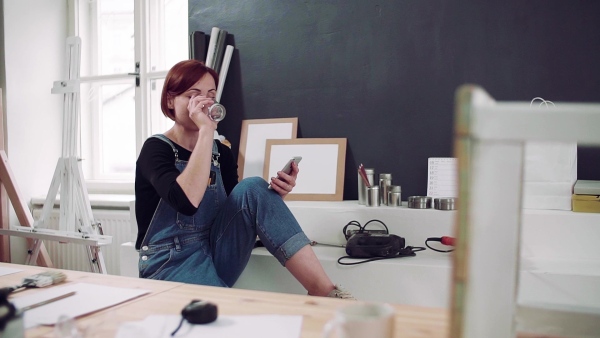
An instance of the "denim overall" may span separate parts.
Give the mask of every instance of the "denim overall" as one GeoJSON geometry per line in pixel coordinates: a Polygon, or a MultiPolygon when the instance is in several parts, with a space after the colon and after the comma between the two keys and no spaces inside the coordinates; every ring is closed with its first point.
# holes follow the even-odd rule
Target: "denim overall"
{"type": "MultiPolygon", "coordinates": [[[[141,278],[156,279],[206,285],[231,287],[239,277],[249,260],[257,235],[266,247],[279,261],[282,265],[299,250],[310,242],[280,196],[274,191],[269,189],[266,181],[259,177],[247,178],[238,183],[229,196],[226,195],[220,172],[219,156],[217,144],[213,141],[211,171],[216,172],[216,177],[208,186],[196,214],[187,216],[178,212],[161,199],[154,214],[140,248],[139,269],[141,278]]],[[[179,171],[183,171],[188,162],[178,159],[177,149],[167,137],[161,134],[152,136],[169,143],[175,154],[175,165],[179,171]]]]}

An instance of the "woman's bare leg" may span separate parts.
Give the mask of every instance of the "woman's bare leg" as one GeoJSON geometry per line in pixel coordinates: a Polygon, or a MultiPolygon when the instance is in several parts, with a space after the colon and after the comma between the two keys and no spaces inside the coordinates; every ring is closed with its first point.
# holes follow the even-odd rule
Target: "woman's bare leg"
{"type": "Polygon", "coordinates": [[[325,272],[321,264],[310,245],[306,245],[295,254],[286,262],[285,266],[290,272],[303,286],[307,290],[309,295],[320,296],[327,296],[335,287],[325,272]]]}

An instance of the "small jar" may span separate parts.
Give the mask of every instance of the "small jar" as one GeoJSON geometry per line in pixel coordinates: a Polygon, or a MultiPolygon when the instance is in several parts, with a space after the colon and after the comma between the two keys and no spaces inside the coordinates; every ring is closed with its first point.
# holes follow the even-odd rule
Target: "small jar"
{"type": "Polygon", "coordinates": [[[398,207],[401,206],[401,186],[397,185],[390,185],[389,188],[387,202],[388,200],[388,206],[398,207]]]}
{"type": "Polygon", "coordinates": [[[366,206],[372,207],[376,207],[380,206],[380,197],[379,190],[380,192],[379,186],[373,186],[368,188],[367,189],[367,197],[366,206]]]}
{"type": "Polygon", "coordinates": [[[432,207],[432,198],[427,196],[412,196],[408,197],[408,208],[419,209],[427,209],[432,207]]]}
{"type": "Polygon", "coordinates": [[[456,200],[458,199],[451,197],[443,197],[441,198],[435,198],[434,201],[434,208],[438,210],[456,210],[456,200]]]}
{"type": "Polygon", "coordinates": [[[379,182],[380,196],[381,204],[386,205],[388,205],[388,195],[389,187],[392,183],[392,174],[390,173],[381,173],[379,176],[379,182]]]}

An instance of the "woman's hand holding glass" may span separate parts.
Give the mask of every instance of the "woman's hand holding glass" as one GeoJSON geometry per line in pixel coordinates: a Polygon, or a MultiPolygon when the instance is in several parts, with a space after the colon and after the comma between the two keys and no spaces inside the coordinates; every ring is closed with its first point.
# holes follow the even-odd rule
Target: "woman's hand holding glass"
{"type": "Polygon", "coordinates": [[[188,104],[189,117],[199,128],[205,125],[209,125],[215,130],[217,126],[217,122],[212,120],[208,115],[209,107],[215,103],[214,98],[207,97],[200,95],[190,97],[188,104]]]}

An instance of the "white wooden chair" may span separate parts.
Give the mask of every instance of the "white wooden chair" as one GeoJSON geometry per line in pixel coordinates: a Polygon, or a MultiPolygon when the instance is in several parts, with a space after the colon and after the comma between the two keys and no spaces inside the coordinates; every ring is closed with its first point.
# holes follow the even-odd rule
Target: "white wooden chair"
{"type": "Polygon", "coordinates": [[[517,299],[520,253],[523,159],[525,141],[553,141],[576,142],[580,145],[600,146],[600,104],[564,103],[555,103],[556,109],[530,108],[530,102],[497,102],[481,88],[473,85],[464,85],[457,90],[455,105],[455,155],[459,162],[459,209],[456,222],[457,243],[454,257],[452,306],[451,310],[450,337],[487,338],[508,338],[516,336],[517,299]]]}

